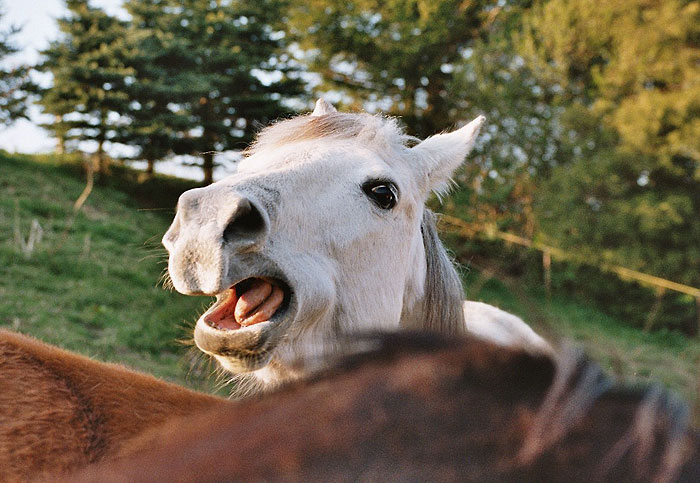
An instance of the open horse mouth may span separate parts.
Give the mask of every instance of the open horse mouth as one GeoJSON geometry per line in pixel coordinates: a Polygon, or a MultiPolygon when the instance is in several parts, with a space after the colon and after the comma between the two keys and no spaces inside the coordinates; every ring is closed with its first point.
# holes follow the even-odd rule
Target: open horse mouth
{"type": "Polygon", "coordinates": [[[289,303],[290,291],[286,283],[279,280],[253,277],[244,280],[236,284],[227,290],[217,295],[217,300],[203,316],[203,320],[208,326],[221,331],[233,331],[270,321],[276,315],[281,315],[289,303]]]}
{"type": "Polygon", "coordinates": [[[272,351],[283,337],[287,327],[291,320],[288,314],[292,312],[293,294],[289,284],[278,278],[261,277],[246,278],[218,294],[215,303],[198,319],[194,332],[194,340],[200,350],[216,357],[225,368],[232,372],[246,372],[261,368],[269,361],[272,351]]]}

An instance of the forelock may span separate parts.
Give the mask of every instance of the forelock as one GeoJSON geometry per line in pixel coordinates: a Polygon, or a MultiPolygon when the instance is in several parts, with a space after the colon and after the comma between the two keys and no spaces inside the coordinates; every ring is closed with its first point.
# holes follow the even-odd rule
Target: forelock
{"type": "Polygon", "coordinates": [[[366,147],[382,151],[387,150],[405,148],[418,141],[415,138],[406,134],[395,119],[366,113],[344,113],[336,112],[320,116],[304,115],[277,122],[265,128],[259,132],[254,143],[245,150],[245,155],[251,155],[270,148],[274,148],[295,142],[330,139],[337,140],[356,140],[366,147]]]}

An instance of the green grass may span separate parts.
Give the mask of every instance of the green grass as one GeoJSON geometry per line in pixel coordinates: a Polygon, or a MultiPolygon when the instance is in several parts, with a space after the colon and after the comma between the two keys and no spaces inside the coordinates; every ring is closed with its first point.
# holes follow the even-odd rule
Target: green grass
{"type": "MultiPolygon", "coordinates": [[[[191,360],[188,348],[176,341],[191,336],[191,324],[210,301],[206,298],[185,297],[162,289],[157,283],[165,267],[165,253],[159,241],[170,223],[177,195],[193,184],[168,177],[139,183],[137,173],[115,166],[113,177],[100,180],[71,225],[72,205],[84,187],[83,174],[77,165],[62,163],[54,157],[11,156],[0,152],[0,325],[102,360],[119,362],[166,379],[210,391],[211,385],[205,382],[206,368],[190,374],[191,360]],[[16,227],[25,240],[34,219],[42,226],[44,237],[31,254],[24,255],[14,234],[16,227]]],[[[700,367],[700,341],[672,332],[646,333],[626,325],[587,304],[556,296],[548,299],[539,287],[524,288],[520,280],[470,269],[464,276],[469,299],[486,301],[519,315],[552,340],[562,338],[577,342],[610,373],[625,381],[640,382],[658,381],[698,407],[698,375],[700,367]]],[[[696,411],[695,422],[700,426],[700,416],[696,411]]]]}
{"type": "Polygon", "coordinates": [[[178,180],[162,179],[138,186],[126,171],[115,168],[115,176],[105,183],[98,181],[84,206],[71,223],[73,203],[85,186],[79,167],[49,159],[39,162],[34,158],[11,156],[0,153],[0,308],[0,325],[37,337],[48,342],[102,360],[119,362],[169,380],[197,387],[206,387],[200,373],[190,374],[189,349],[177,341],[190,336],[188,328],[209,299],[185,297],[162,289],[157,283],[165,266],[165,253],[160,246],[160,239],[170,223],[177,193],[189,186],[178,180]],[[31,253],[23,253],[15,231],[26,241],[34,219],[42,227],[43,237],[31,253]]]}

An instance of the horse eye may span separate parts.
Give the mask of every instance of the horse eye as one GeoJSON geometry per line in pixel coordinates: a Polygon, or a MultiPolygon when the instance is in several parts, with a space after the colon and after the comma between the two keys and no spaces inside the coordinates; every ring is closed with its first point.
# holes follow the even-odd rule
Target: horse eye
{"type": "Polygon", "coordinates": [[[382,209],[387,210],[391,209],[396,205],[398,196],[395,184],[387,181],[371,181],[364,184],[362,188],[366,195],[371,198],[373,202],[382,209]]]}

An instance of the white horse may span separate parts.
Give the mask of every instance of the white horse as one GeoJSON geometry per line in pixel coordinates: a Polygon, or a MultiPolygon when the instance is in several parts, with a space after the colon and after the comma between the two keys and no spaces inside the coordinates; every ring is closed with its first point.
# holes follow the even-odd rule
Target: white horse
{"type": "Polygon", "coordinates": [[[373,115],[340,113],[321,99],[312,114],[278,122],[262,131],[232,175],[207,187],[187,191],[179,198],[177,214],[162,242],[169,252],[169,272],[176,291],[191,295],[216,295],[217,301],[198,319],[193,336],[199,348],[217,359],[231,373],[250,373],[263,387],[305,375],[312,364],[340,349],[348,335],[360,331],[426,329],[451,334],[468,331],[499,344],[521,346],[533,351],[550,351],[549,345],[519,318],[486,304],[462,301],[463,291],[457,272],[438,238],[433,215],[424,205],[431,192],[445,192],[452,174],[470,151],[485,117],[480,116],[461,129],[419,141],[403,133],[395,120],[373,115]]]}

